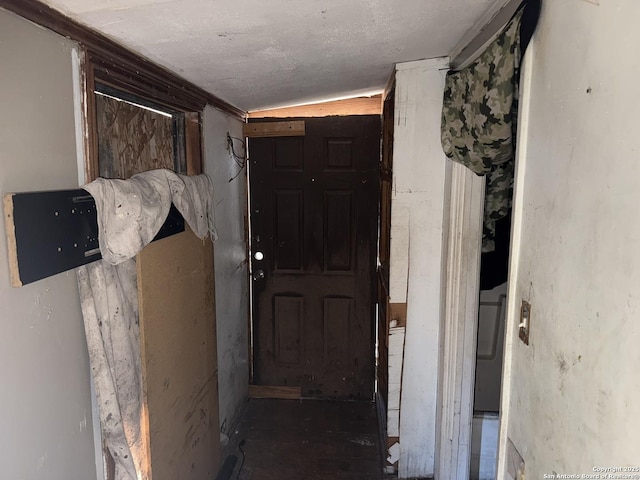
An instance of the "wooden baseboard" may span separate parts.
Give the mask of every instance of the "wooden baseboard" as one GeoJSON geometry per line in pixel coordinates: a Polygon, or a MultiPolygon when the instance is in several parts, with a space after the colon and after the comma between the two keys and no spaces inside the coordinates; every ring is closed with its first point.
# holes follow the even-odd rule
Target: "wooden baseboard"
{"type": "Polygon", "coordinates": [[[286,399],[301,399],[301,388],[299,387],[275,386],[249,385],[249,398],[263,398],[286,399]]]}

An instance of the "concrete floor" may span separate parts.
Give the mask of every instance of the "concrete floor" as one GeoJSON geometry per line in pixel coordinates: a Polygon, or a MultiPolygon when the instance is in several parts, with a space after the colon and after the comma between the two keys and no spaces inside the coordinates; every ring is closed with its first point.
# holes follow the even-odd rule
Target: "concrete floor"
{"type": "Polygon", "coordinates": [[[250,399],[237,428],[230,440],[227,452],[238,457],[238,462],[230,479],[249,480],[319,480],[332,479],[355,480],[375,480],[383,478],[381,474],[382,464],[380,456],[376,411],[373,403],[338,402],[313,400],[294,400],[250,399]],[[242,454],[238,446],[242,442],[245,459],[241,469],[242,454]]]}

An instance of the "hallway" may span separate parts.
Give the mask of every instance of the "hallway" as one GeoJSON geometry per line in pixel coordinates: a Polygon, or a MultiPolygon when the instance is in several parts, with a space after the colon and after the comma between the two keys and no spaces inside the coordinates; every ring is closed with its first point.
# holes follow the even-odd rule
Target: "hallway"
{"type": "Polygon", "coordinates": [[[376,412],[374,403],[339,402],[308,400],[249,399],[241,420],[230,441],[228,451],[237,456],[238,460],[231,478],[243,480],[295,480],[303,479],[316,480],[334,479],[363,480],[381,479],[381,463],[376,412]],[[240,448],[245,452],[245,460],[242,466],[242,454],[238,446],[244,439],[244,444],[240,448]]]}

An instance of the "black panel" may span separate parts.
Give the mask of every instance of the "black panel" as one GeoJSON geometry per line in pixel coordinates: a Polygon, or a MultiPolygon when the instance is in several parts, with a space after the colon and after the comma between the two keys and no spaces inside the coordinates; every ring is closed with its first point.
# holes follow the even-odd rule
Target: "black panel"
{"type": "MultiPolygon", "coordinates": [[[[24,285],[77,267],[101,259],[98,242],[98,231],[95,201],[89,193],[82,189],[69,190],[21,193],[12,194],[14,221],[18,264],[20,281],[24,285]]],[[[155,240],[184,231],[184,220],[173,204],[168,217],[155,240]]]]}

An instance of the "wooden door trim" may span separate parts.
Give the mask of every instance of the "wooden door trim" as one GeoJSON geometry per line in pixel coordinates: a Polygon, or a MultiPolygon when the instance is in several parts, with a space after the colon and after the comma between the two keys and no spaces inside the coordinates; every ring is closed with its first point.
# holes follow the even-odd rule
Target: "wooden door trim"
{"type": "Polygon", "coordinates": [[[476,353],[476,336],[479,305],[478,301],[484,189],[485,181],[460,164],[452,162],[450,205],[448,231],[445,283],[444,316],[440,357],[442,363],[439,374],[439,382],[442,386],[438,395],[436,410],[436,438],[435,469],[438,478],[461,478],[469,475],[471,427],[473,416],[473,401],[476,353]]]}
{"type": "MultiPolygon", "coordinates": [[[[273,130],[274,125],[282,124],[283,125],[294,124],[299,121],[303,126],[305,120],[311,121],[311,118],[302,117],[302,118],[297,117],[289,122],[279,122],[277,118],[255,118],[249,119],[249,123],[245,125],[245,135],[251,138],[292,137],[290,130],[286,130],[281,127],[277,127],[273,130]],[[256,134],[251,134],[247,128],[257,125],[266,130],[256,129],[256,134]],[[271,132],[267,129],[273,129],[271,132]]],[[[271,383],[279,383],[272,380],[268,380],[264,382],[262,380],[256,381],[256,367],[257,357],[256,340],[252,343],[250,339],[249,344],[249,349],[251,361],[250,388],[249,396],[252,397],[254,392],[258,392],[262,395],[259,389],[263,388],[270,389],[271,392],[276,392],[280,387],[277,385],[268,385],[271,383]]],[[[370,279],[370,287],[371,311],[368,317],[372,323],[371,328],[371,334],[375,337],[375,330],[373,325],[373,321],[375,317],[375,303],[377,287],[377,273],[375,268],[376,246],[374,241],[371,250],[371,258],[370,260],[372,267],[370,279]]],[[[373,369],[371,375],[371,381],[372,389],[375,376],[375,352],[373,338],[370,347],[371,364],[373,369]]],[[[378,124],[378,128],[380,128],[380,115],[378,113],[374,115],[341,115],[333,117],[335,118],[355,118],[363,119],[367,117],[373,118],[377,116],[378,124]]],[[[251,332],[255,331],[253,327],[256,322],[254,315],[256,307],[255,304],[250,310],[250,322],[251,332]]],[[[376,158],[378,162],[380,153],[378,140],[376,150],[376,158]]],[[[274,398],[292,398],[288,396],[281,397],[276,393],[274,398]]],[[[255,294],[252,286],[251,291],[252,298],[255,294]]],[[[374,204],[377,205],[379,190],[374,204]]],[[[252,285],[254,284],[249,274],[249,280],[252,285]]],[[[295,398],[299,398],[296,388],[295,398]]],[[[375,170],[379,172],[379,163],[375,170]]],[[[248,213],[252,211],[249,204],[248,213]]],[[[247,219],[247,223],[251,223],[251,219],[247,219]]],[[[323,121],[322,119],[314,118],[312,119],[323,121]]],[[[377,179],[374,181],[377,187],[377,179]]],[[[378,135],[382,132],[379,129],[378,135]]],[[[284,395],[289,395],[287,391],[284,395]]],[[[249,251],[250,256],[253,252],[249,251]]],[[[253,151],[254,156],[257,154],[253,151]]]]}

